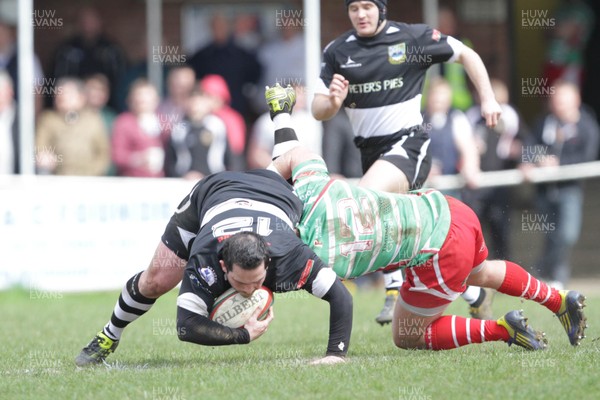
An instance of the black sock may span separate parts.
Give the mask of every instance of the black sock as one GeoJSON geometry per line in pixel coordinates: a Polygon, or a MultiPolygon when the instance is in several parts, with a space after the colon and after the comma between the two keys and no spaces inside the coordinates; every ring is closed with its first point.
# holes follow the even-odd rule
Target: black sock
{"type": "Polygon", "coordinates": [[[123,289],[115,306],[110,320],[104,328],[104,333],[113,340],[120,340],[122,332],[126,326],[147,312],[152,306],[157,299],[150,299],[144,296],[140,292],[138,283],[142,272],[140,272],[130,278],[123,289]]]}

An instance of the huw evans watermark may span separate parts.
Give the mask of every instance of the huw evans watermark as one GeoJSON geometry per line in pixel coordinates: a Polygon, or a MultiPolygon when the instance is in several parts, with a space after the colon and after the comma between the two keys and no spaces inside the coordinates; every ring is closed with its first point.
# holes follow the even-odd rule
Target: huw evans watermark
{"type": "Polygon", "coordinates": [[[521,10],[521,26],[526,29],[551,29],[556,26],[556,22],[555,18],[550,16],[549,10],[545,9],[529,9],[527,10],[521,10]]]}
{"type": "Polygon", "coordinates": [[[41,10],[34,10],[32,16],[32,22],[33,28],[44,29],[59,29],[63,27],[64,23],[62,17],[58,17],[56,10],[41,10]]]}

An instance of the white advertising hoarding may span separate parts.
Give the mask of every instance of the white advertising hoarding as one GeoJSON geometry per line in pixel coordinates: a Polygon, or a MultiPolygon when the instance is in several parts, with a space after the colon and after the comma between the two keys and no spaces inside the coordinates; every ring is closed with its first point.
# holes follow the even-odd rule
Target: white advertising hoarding
{"type": "Polygon", "coordinates": [[[169,179],[103,178],[38,176],[0,176],[0,290],[16,285],[29,289],[51,291],[81,291],[118,289],[135,273],[146,268],[160,239],[165,226],[176,207],[196,182],[169,179]]]}

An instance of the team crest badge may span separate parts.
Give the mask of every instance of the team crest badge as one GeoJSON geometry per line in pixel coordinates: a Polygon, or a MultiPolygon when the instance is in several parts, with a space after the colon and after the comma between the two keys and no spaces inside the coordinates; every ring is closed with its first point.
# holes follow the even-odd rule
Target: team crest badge
{"type": "Polygon", "coordinates": [[[217,278],[216,275],[215,271],[210,267],[205,267],[200,269],[199,268],[199,273],[202,279],[210,286],[211,286],[215,283],[217,278]]]}
{"type": "Polygon", "coordinates": [[[392,46],[388,46],[388,60],[390,64],[403,64],[406,60],[406,43],[403,42],[392,46]]]}

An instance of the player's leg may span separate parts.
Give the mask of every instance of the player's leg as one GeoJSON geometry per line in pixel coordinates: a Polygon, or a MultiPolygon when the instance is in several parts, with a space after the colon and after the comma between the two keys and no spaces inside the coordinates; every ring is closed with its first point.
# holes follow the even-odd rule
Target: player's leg
{"type": "Polygon", "coordinates": [[[170,249],[160,242],[147,269],[132,276],[125,285],[114,307],[111,317],[104,327],[79,354],[75,360],[76,365],[83,366],[101,363],[106,357],[115,351],[120,341],[123,330],[130,324],[150,310],[157,298],[171,290],[181,281],[186,261],[180,258],[170,249]]]}
{"type": "Polygon", "coordinates": [[[185,260],[181,259],[161,241],[158,245],[150,264],[146,270],[139,273],[130,278],[123,289],[115,306],[110,320],[102,331],[113,340],[120,340],[123,330],[131,323],[147,312],[158,298],[172,289],[181,281],[186,264],[185,260]]]}
{"type": "Polygon", "coordinates": [[[416,307],[407,308],[407,304],[398,302],[394,313],[393,330],[393,341],[396,346],[403,349],[448,350],[471,344],[476,344],[491,341],[509,341],[510,336],[506,328],[497,321],[466,318],[454,315],[448,316],[442,316],[443,311],[447,308],[448,304],[434,309],[439,311],[432,315],[423,315],[422,311],[426,313],[433,311],[416,307]]]}
{"type": "MultiPolygon", "coordinates": [[[[405,282],[400,290],[399,305],[399,315],[403,318],[413,318],[409,313],[424,316],[440,315],[447,305],[456,299],[466,288],[470,276],[475,275],[485,269],[488,252],[481,230],[479,222],[473,210],[455,199],[447,197],[451,216],[451,224],[444,244],[438,253],[432,256],[426,265],[407,269],[405,282]]],[[[519,311],[511,311],[498,320],[469,318],[454,316],[441,316],[428,325],[421,345],[425,344],[427,349],[438,350],[455,348],[470,344],[501,340],[530,349],[542,349],[546,346],[542,335],[528,327],[525,319],[519,311]]],[[[489,286],[493,288],[498,287],[500,279],[496,276],[497,283],[489,286]]]]}
{"type": "Polygon", "coordinates": [[[492,307],[494,292],[492,289],[475,286],[468,286],[466,290],[460,296],[469,304],[469,313],[472,318],[481,319],[492,319],[493,315],[492,307]]]}
{"type": "MultiPolygon", "coordinates": [[[[461,317],[455,315],[441,316],[447,306],[458,297],[470,270],[468,258],[457,258],[450,250],[449,255],[435,255],[429,265],[407,269],[406,279],[401,288],[394,316],[392,338],[397,346],[406,349],[448,350],[468,345],[494,341],[504,341],[510,344],[515,344],[530,350],[544,349],[546,344],[542,333],[535,331],[527,325],[526,320],[521,311],[511,311],[498,320],[487,320],[461,317]]],[[[450,242],[450,247],[457,248],[457,240],[451,237],[450,242]]]]}
{"type": "Polygon", "coordinates": [[[375,318],[376,322],[382,325],[392,322],[395,304],[398,297],[399,289],[403,281],[402,270],[397,270],[390,272],[383,272],[384,284],[386,296],[383,308],[375,318]]]}
{"type": "Polygon", "coordinates": [[[406,193],[410,187],[406,174],[393,164],[383,159],[379,159],[373,164],[360,180],[358,184],[360,186],[376,190],[379,190],[392,193],[406,193]]]}
{"type": "Polygon", "coordinates": [[[501,293],[534,301],[544,306],[557,315],[567,334],[572,345],[576,347],[585,336],[586,318],[583,311],[585,296],[576,291],[558,290],[535,278],[519,265],[509,261],[497,260],[489,261],[483,263],[480,268],[469,276],[467,283],[492,288],[501,293]]]}
{"type": "Polygon", "coordinates": [[[197,187],[196,185],[191,193],[185,197],[168,223],[147,269],[131,277],[124,286],[118,300],[115,305],[111,317],[103,329],[81,351],[75,360],[76,365],[81,366],[93,365],[100,363],[117,348],[123,331],[128,325],[150,310],[156,299],[173,288],[181,281],[187,260],[189,256],[189,245],[195,236],[199,226],[197,210],[191,198],[197,187]]]}

